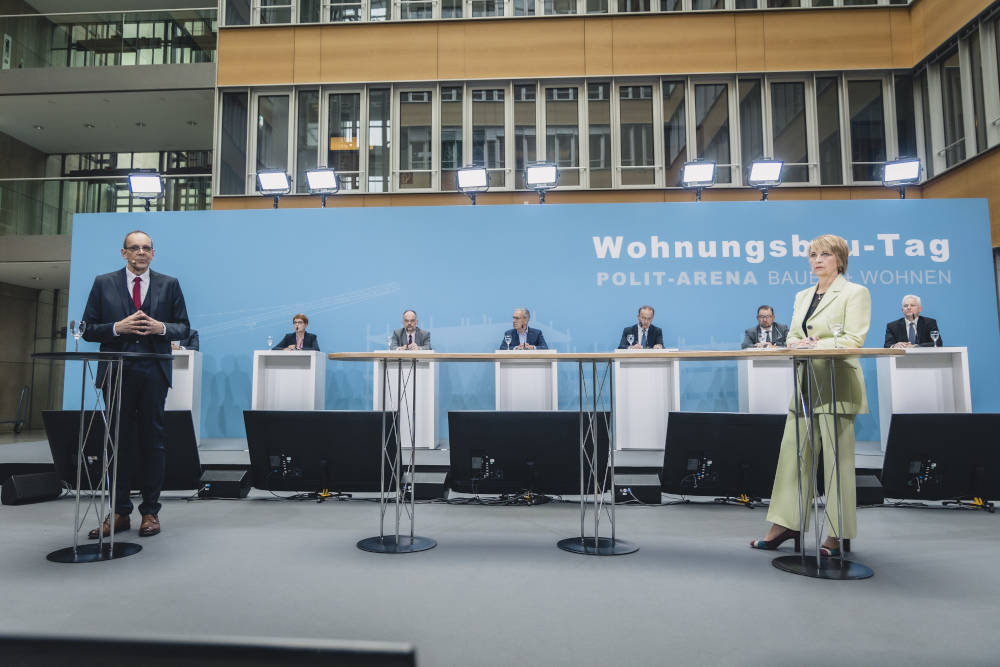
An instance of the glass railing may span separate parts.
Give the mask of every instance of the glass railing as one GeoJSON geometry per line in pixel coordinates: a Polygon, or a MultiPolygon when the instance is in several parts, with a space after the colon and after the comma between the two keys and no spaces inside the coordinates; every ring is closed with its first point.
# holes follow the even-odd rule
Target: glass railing
{"type": "MultiPolygon", "coordinates": [[[[126,175],[109,177],[14,179],[0,179],[0,235],[69,234],[72,230],[72,217],[74,213],[118,212],[141,211],[145,210],[145,200],[130,196],[126,175]]],[[[164,197],[150,201],[150,211],[181,211],[206,210],[211,208],[211,176],[207,173],[164,177],[164,197]]]]}
{"type": "Polygon", "coordinates": [[[216,61],[217,29],[217,8],[107,12],[0,15],[0,33],[4,36],[2,69],[50,67],[90,67],[202,63],[216,61]]]}

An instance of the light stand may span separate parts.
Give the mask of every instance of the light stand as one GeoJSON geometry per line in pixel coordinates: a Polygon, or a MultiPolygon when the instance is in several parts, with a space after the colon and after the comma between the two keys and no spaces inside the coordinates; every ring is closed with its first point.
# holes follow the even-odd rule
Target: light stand
{"type": "Polygon", "coordinates": [[[487,190],[489,186],[489,175],[487,171],[484,167],[470,166],[457,170],[457,188],[472,200],[472,205],[476,205],[476,200],[477,194],[487,190]]]}
{"type": "Polygon", "coordinates": [[[280,196],[289,193],[291,188],[291,183],[289,175],[284,170],[265,170],[257,173],[257,188],[261,195],[273,197],[273,208],[277,209],[280,196]]]}
{"type": "Polygon", "coordinates": [[[715,184],[716,172],[716,162],[697,160],[696,161],[688,162],[683,165],[681,175],[681,185],[685,188],[694,190],[696,195],[696,202],[700,202],[702,190],[715,184]]]}
{"type": "Polygon", "coordinates": [[[527,187],[536,191],[538,195],[540,204],[544,204],[546,192],[551,189],[557,187],[559,179],[559,172],[558,168],[555,164],[547,163],[539,163],[526,166],[525,173],[525,180],[527,187]]]}
{"type": "Polygon", "coordinates": [[[327,195],[339,193],[339,178],[335,170],[325,167],[315,169],[306,171],[305,174],[308,189],[311,194],[319,194],[321,197],[321,207],[326,208],[327,195]]]}
{"type": "Polygon", "coordinates": [[[882,181],[884,187],[898,189],[900,199],[905,199],[905,191],[906,185],[919,182],[921,169],[921,164],[918,158],[900,158],[894,161],[886,162],[883,168],[883,176],[882,181]]]}

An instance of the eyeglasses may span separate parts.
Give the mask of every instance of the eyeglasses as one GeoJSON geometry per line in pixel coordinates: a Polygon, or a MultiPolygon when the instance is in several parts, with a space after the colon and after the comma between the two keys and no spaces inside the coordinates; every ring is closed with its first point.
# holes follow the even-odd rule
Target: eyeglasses
{"type": "Polygon", "coordinates": [[[125,247],[125,250],[135,253],[141,251],[148,253],[153,252],[153,247],[149,245],[141,245],[143,246],[135,245],[125,247]]]}

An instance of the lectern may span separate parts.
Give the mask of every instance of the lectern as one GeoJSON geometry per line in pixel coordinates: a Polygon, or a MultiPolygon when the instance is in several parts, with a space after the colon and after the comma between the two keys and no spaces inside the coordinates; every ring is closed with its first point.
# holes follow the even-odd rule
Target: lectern
{"type": "Polygon", "coordinates": [[[496,411],[523,411],[556,410],[558,406],[557,361],[551,357],[556,352],[552,350],[531,351],[527,350],[503,351],[495,352],[495,383],[496,411]]]}
{"type": "Polygon", "coordinates": [[[972,413],[967,347],[919,347],[905,349],[905,355],[879,358],[877,362],[880,431],[882,451],[886,449],[892,414],[935,413],[972,413]]]}
{"type": "Polygon", "coordinates": [[[651,358],[645,350],[619,351],[614,361],[615,386],[615,438],[618,449],[642,449],[663,450],[667,431],[668,413],[680,411],[679,367],[677,359],[659,357],[651,358]]]}
{"type": "Polygon", "coordinates": [[[202,371],[202,359],[201,352],[196,350],[173,350],[173,356],[172,385],[167,394],[165,405],[165,411],[190,411],[194,428],[195,440],[200,445],[200,423],[201,401],[202,371]]]}
{"type": "MultiPolygon", "coordinates": [[[[438,382],[438,364],[433,359],[433,351],[411,351],[416,356],[412,364],[406,364],[402,373],[385,373],[381,361],[373,361],[373,410],[383,411],[383,395],[399,397],[402,410],[400,417],[400,431],[403,437],[402,447],[435,448],[438,440],[437,386],[438,382]],[[415,392],[415,413],[411,414],[410,410],[414,405],[413,396],[415,392]],[[410,375],[415,365],[415,376],[410,375]],[[402,391],[400,395],[400,380],[402,380],[402,391]],[[384,386],[387,380],[389,384],[388,389],[384,386]]],[[[397,405],[391,399],[387,409],[393,411],[397,410],[397,405]]]]}
{"type": "Polygon", "coordinates": [[[786,414],[789,410],[794,391],[791,359],[762,356],[751,356],[742,358],[738,362],[738,392],[740,412],[759,414],[786,414]]]}
{"type": "Polygon", "coordinates": [[[325,406],[325,378],[326,356],[318,351],[255,350],[253,359],[252,410],[285,410],[289,411],[322,410],[325,406]]]}

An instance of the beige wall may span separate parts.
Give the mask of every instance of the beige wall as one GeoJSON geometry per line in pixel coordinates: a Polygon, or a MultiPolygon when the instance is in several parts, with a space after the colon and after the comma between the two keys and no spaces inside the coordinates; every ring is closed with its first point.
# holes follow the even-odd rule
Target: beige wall
{"type": "Polygon", "coordinates": [[[919,0],[909,7],[601,16],[572,16],[455,21],[223,28],[219,33],[217,77],[219,86],[342,82],[495,79],[524,78],[883,69],[906,69],[916,64],[988,5],[990,0],[919,0]]]}

